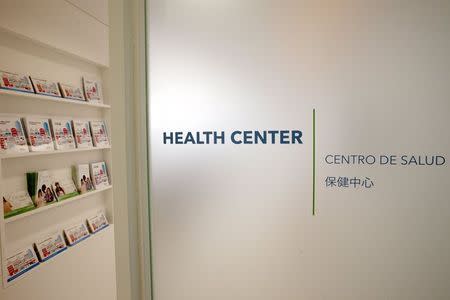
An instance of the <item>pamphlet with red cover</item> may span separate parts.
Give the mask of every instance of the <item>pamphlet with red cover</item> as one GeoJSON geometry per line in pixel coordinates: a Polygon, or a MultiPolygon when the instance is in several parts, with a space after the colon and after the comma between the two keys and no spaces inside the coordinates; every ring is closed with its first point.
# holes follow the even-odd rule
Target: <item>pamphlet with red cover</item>
{"type": "Polygon", "coordinates": [[[39,262],[35,252],[31,246],[18,252],[11,256],[6,258],[5,269],[3,274],[5,274],[7,282],[10,282],[21,276],[38,265],[39,265],[39,262]]]}
{"type": "Polygon", "coordinates": [[[34,91],[29,76],[21,74],[12,73],[3,71],[0,71],[0,87],[1,89],[5,89],[19,91],[23,92],[34,93],[34,91]]]}

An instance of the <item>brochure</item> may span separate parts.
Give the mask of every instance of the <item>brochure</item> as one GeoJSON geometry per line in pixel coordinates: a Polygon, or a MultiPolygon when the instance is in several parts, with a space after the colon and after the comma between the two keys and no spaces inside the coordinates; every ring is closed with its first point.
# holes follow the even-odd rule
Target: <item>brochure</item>
{"type": "Polygon", "coordinates": [[[57,170],[51,170],[53,180],[52,184],[52,188],[56,197],[58,201],[61,201],[79,195],[78,191],[74,183],[72,178],[71,169],[61,169],[57,170]]]}
{"type": "Polygon", "coordinates": [[[25,273],[40,264],[39,263],[38,259],[32,247],[28,247],[11,256],[6,259],[5,270],[4,274],[6,274],[6,279],[8,283],[19,277],[25,273]]]}
{"type": "Polygon", "coordinates": [[[97,103],[103,103],[102,87],[101,83],[97,80],[92,79],[84,77],[83,78],[83,85],[86,101],[97,103]]]}
{"type": "Polygon", "coordinates": [[[81,223],[71,227],[64,229],[64,233],[68,242],[69,246],[72,246],[76,244],[89,237],[89,233],[87,228],[85,224],[81,223]]]}
{"type": "Polygon", "coordinates": [[[4,196],[2,196],[3,200],[3,204],[4,216],[5,219],[34,209],[35,207],[33,202],[27,191],[23,190],[15,192],[9,193],[4,196]]]}
{"type": "Polygon", "coordinates": [[[37,78],[33,77],[30,77],[32,83],[36,94],[48,95],[49,96],[61,97],[61,93],[58,86],[57,82],[37,78]]]}
{"type": "Polygon", "coordinates": [[[65,84],[59,83],[62,95],[64,98],[76,100],[85,101],[84,95],[82,89],[79,87],[77,87],[65,84]]]}
{"type": "Polygon", "coordinates": [[[107,170],[105,162],[100,162],[96,163],[92,163],[91,166],[91,174],[93,181],[95,189],[101,189],[106,188],[110,186],[108,176],[107,170]]]}
{"type": "Polygon", "coordinates": [[[30,146],[30,149],[32,152],[37,151],[54,151],[54,146],[53,141],[50,129],[50,124],[48,119],[40,118],[28,117],[24,118],[24,122],[28,139],[28,142],[30,146]]]}
{"type": "Polygon", "coordinates": [[[53,175],[49,171],[45,170],[46,171],[32,172],[27,173],[27,181],[28,191],[34,203],[37,208],[56,202],[56,197],[52,188],[52,184],[54,181],[53,175]]]}
{"type": "Polygon", "coordinates": [[[99,213],[92,217],[87,219],[87,223],[89,227],[91,233],[95,233],[108,226],[109,224],[103,212],[99,212],[99,213]]]}
{"type": "Polygon", "coordinates": [[[73,167],[73,180],[74,180],[78,190],[81,194],[94,190],[94,187],[90,174],[89,164],[82,164],[74,166],[73,167]]]}
{"type": "Polygon", "coordinates": [[[67,249],[64,239],[61,233],[55,233],[41,240],[40,240],[35,243],[35,248],[37,252],[40,261],[43,262],[64,251],[67,249]]]}
{"type": "Polygon", "coordinates": [[[93,143],[95,147],[105,147],[110,146],[110,144],[107,132],[106,125],[104,121],[90,121],[90,126],[93,138],[93,143]]]}
{"type": "Polygon", "coordinates": [[[75,137],[77,148],[89,148],[93,147],[93,143],[91,135],[89,123],[88,121],[80,120],[73,120],[73,126],[75,137]]]}
{"type": "Polygon", "coordinates": [[[29,152],[28,146],[26,140],[25,133],[23,129],[22,123],[19,117],[14,117],[0,116],[0,153],[7,153],[5,154],[16,153],[29,152]]]}
{"type": "Polygon", "coordinates": [[[65,119],[51,119],[52,130],[54,138],[54,145],[57,150],[63,150],[74,149],[76,148],[75,139],[73,133],[71,120],[65,119]]]}
{"type": "Polygon", "coordinates": [[[23,92],[34,93],[34,92],[30,79],[27,75],[13,73],[2,71],[0,69],[0,88],[5,89],[14,90],[23,92]]]}
{"type": "Polygon", "coordinates": [[[29,195],[27,191],[27,185],[26,181],[25,176],[21,175],[17,175],[15,176],[9,176],[3,179],[2,186],[1,194],[3,202],[3,211],[5,219],[31,210],[35,208],[34,204],[29,195]]]}

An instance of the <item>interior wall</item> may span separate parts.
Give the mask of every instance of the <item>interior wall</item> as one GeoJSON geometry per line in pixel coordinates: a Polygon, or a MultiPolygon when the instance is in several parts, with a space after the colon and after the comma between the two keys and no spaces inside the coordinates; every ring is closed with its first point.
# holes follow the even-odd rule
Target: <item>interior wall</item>
{"type": "Polygon", "coordinates": [[[0,26],[5,29],[42,44],[50,45],[61,51],[70,53],[84,59],[107,67],[109,63],[109,51],[107,43],[105,41],[108,37],[109,32],[107,16],[108,14],[108,0],[98,0],[89,2],[78,0],[67,1],[63,0],[42,0],[38,1],[22,0],[2,0],[0,14],[0,26]],[[74,6],[75,2],[79,6],[74,6]]]}
{"type": "Polygon", "coordinates": [[[147,289],[151,286],[150,277],[149,254],[148,215],[144,212],[147,208],[148,195],[147,164],[147,116],[145,108],[147,104],[145,74],[146,65],[145,48],[145,0],[120,1],[111,0],[111,14],[110,18],[111,28],[111,68],[107,76],[111,76],[111,88],[119,105],[113,113],[114,124],[119,128],[117,138],[120,144],[120,150],[117,154],[120,160],[120,194],[121,200],[115,207],[123,227],[117,231],[116,244],[118,271],[117,275],[118,289],[118,299],[150,299],[150,293],[147,289]]]}
{"type": "MultiPolygon", "coordinates": [[[[104,77],[105,67],[109,65],[109,26],[97,20],[94,13],[89,14],[63,0],[46,0],[37,3],[37,1],[1,1],[0,20],[0,69],[81,86],[81,76],[96,77],[104,83],[104,104],[119,105],[124,102],[124,98],[111,98],[108,79],[104,77]],[[96,40],[91,43],[86,43],[86,38],[96,40]],[[83,35],[83,30],[90,31],[83,35]]],[[[2,233],[1,239],[3,254],[11,255],[16,250],[29,245],[52,232],[60,232],[67,226],[78,222],[104,209],[111,225],[105,229],[48,261],[43,263],[14,281],[10,285],[0,287],[0,298],[5,300],[34,298],[39,299],[60,299],[62,294],[67,299],[116,299],[116,283],[115,220],[113,210],[113,190],[109,189],[63,205],[48,209],[9,223],[0,221],[2,233]]],[[[51,118],[56,117],[98,119],[105,119],[109,128],[114,127],[107,107],[60,103],[40,99],[31,95],[10,95],[2,93],[1,98],[0,112],[13,114],[22,117],[32,115],[38,115],[51,118]]],[[[70,153],[56,153],[38,156],[27,156],[11,159],[1,159],[2,170],[0,188],[6,183],[2,180],[16,175],[25,177],[26,171],[65,168],[69,168],[73,165],[86,162],[105,161],[114,178],[116,172],[112,167],[111,154],[114,150],[96,150],[90,151],[77,151],[70,153]]],[[[100,1],[106,5],[104,13],[108,14],[107,1],[100,1]]],[[[122,224],[120,219],[121,227],[126,227],[128,223],[122,224]]],[[[115,138],[114,128],[112,140],[115,138]]]]}
{"type": "MultiPolygon", "coordinates": [[[[103,79],[105,100],[112,106],[109,120],[114,148],[111,151],[112,161],[117,162],[113,168],[114,188],[114,225],[110,231],[105,231],[95,239],[89,239],[78,247],[76,252],[69,252],[46,265],[38,273],[43,276],[37,279],[32,273],[10,289],[0,289],[0,299],[24,299],[33,295],[36,299],[58,297],[62,295],[68,299],[72,297],[107,299],[140,299],[140,282],[135,276],[139,273],[136,225],[137,214],[135,206],[134,185],[130,187],[130,172],[135,172],[135,163],[130,161],[134,150],[128,145],[133,142],[129,111],[134,109],[132,97],[133,90],[131,76],[133,60],[126,48],[131,41],[130,32],[126,27],[131,22],[132,16],[127,10],[129,2],[118,0],[83,1],[77,0],[47,0],[38,2],[29,0],[13,1],[1,1],[0,22],[1,31],[0,54],[1,69],[38,75],[46,78],[78,84],[81,75],[93,75],[103,79]],[[87,264],[91,258],[93,262],[89,266],[98,266],[99,270],[91,270],[87,267],[83,268],[83,261],[87,264]],[[76,294],[68,294],[67,291],[77,288],[76,284],[82,285],[82,290],[76,294]],[[70,280],[72,276],[79,278],[75,284],[70,280]],[[69,272],[70,276],[62,276],[62,270],[69,272]],[[98,249],[97,253],[92,254],[92,249],[98,249]],[[50,289],[55,293],[48,296],[50,289]]],[[[2,96],[1,112],[18,113],[35,110],[38,114],[55,115],[70,115],[73,108],[69,105],[64,112],[60,106],[45,105],[31,100],[22,102],[13,97],[6,99],[2,96]]],[[[82,157],[89,160],[99,160],[102,156],[94,152],[85,154],[74,153],[70,158],[60,157],[51,163],[66,164],[82,157]]],[[[94,110],[84,107],[75,107],[77,115],[89,117],[101,115],[99,110],[94,110]]],[[[71,208],[77,210],[80,215],[88,208],[94,207],[94,203],[102,201],[102,197],[93,198],[91,205],[74,204],[71,208]]],[[[8,164],[15,170],[26,169],[25,165],[12,161],[8,164]]],[[[58,212],[47,216],[58,219],[58,212]]],[[[107,201],[111,202],[112,192],[109,192],[107,201]]],[[[63,210],[69,214],[71,209],[63,210]]],[[[47,161],[42,159],[41,166],[47,161]]]]}
{"type": "Polygon", "coordinates": [[[130,220],[129,216],[128,201],[128,186],[127,145],[127,115],[126,113],[128,104],[127,93],[127,79],[126,66],[127,62],[125,52],[127,37],[125,29],[126,20],[124,12],[125,6],[125,1],[121,0],[110,0],[110,45],[111,64],[109,70],[104,74],[108,79],[112,105],[111,114],[114,146],[113,159],[116,163],[115,168],[116,172],[115,179],[118,183],[117,191],[115,191],[116,200],[114,208],[117,220],[117,226],[115,232],[116,261],[117,269],[116,277],[117,281],[117,299],[131,299],[130,239],[129,224],[130,220]]]}
{"type": "Polygon", "coordinates": [[[398,300],[449,299],[450,295],[450,210],[448,176],[449,166],[356,166],[328,165],[324,159],[327,154],[449,155],[450,143],[446,131],[449,127],[450,97],[450,5],[448,1],[236,1],[150,0],[150,49],[151,209],[155,300],[196,299],[274,300],[323,299],[394,299],[398,300]],[[163,132],[257,130],[298,129],[303,131],[303,145],[235,145],[230,143],[215,145],[172,145],[163,143],[163,132]],[[376,183],[372,189],[330,189],[325,183],[328,176],[368,177],[376,183]],[[312,216],[313,172],[313,109],[316,109],[316,155],[317,159],[316,216],[312,216]]]}

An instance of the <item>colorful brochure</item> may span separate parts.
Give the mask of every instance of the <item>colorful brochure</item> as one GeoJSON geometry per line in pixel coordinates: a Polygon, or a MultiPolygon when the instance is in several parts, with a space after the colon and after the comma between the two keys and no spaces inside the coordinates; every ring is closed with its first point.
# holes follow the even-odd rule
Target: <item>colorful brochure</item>
{"type": "Polygon", "coordinates": [[[0,71],[0,88],[5,89],[19,91],[23,92],[34,93],[34,92],[29,76],[21,74],[12,73],[3,71],[0,71]]]}
{"type": "Polygon", "coordinates": [[[38,256],[41,262],[43,262],[64,251],[67,249],[64,239],[61,233],[55,233],[43,239],[36,242],[35,244],[35,248],[37,251],[38,256]]]}
{"type": "Polygon", "coordinates": [[[27,190],[27,185],[26,181],[25,176],[21,175],[16,175],[14,176],[9,176],[3,179],[1,194],[3,202],[3,211],[5,219],[34,209],[35,207],[33,202],[27,190]]]}
{"type": "Polygon", "coordinates": [[[84,223],[69,227],[63,230],[67,241],[70,247],[76,244],[89,237],[89,235],[90,235],[86,226],[84,223]]]}
{"type": "Polygon", "coordinates": [[[53,180],[52,184],[52,188],[56,197],[58,201],[66,200],[67,199],[79,195],[78,191],[74,183],[72,178],[71,169],[61,169],[57,170],[51,170],[53,180]]]}
{"type": "Polygon", "coordinates": [[[62,95],[64,98],[76,100],[85,101],[85,100],[82,88],[69,85],[65,84],[59,83],[62,95]]]}
{"type": "Polygon", "coordinates": [[[93,181],[95,189],[101,189],[106,188],[110,186],[107,170],[105,162],[99,162],[97,163],[92,163],[91,166],[91,174],[93,181]]]}
{"type": "Polygon", "coordinates": [[[34,209],[35,207],[33,202],[27,191],[23,190],[15,192],[5,194],[7,195],[2,196],[3,200],[3,205],[4,217],[5,219],[34,209]]]}
{"type": "Polygon", "coordinates": [[[77,148],[89,148],[93,147],[93,143],[91,134],[90,130],[89,121],[79,120],[73,120],[73,126],[75,138],[77,146],[77,148]]]}
{"type": "Polygon", "coordinates": [[[3,153],[7,154],[14,153],[18,153],[29,152],[29,150],[26,139],[25,132],[23,128],[22,123],[19,117],[14,117],[0,116],[0,154],[3,153]]]}
{"type": "Polygon", "coordinates": [[[54,203],[57,199],[52,188],[52,185],[54,182],[53,174],[49,171],[45,170],[46,171],[32,172],[27,172],[27,181],[28,191],[34,203],[37,208],[45,206],[54,203]]]}
{"type": "Polygon", "coordinates": [[[87,219],[87,223],[91,233],[95,233],[108,226],[109,224],[103,212],[99,212],[99,213],[92,217],[87,219]]]}
{"type": "Polygon", "coordinates": [[[24,122],[28,139],[28,142],[30,146],[30,149],[32,152],[37,151],[54,151],[54,145],[50,129],[50,124],[49,119],[29,117],[24,118],[24,122]]]}
{"type": "Polygon", "coordinates": [[[104,121],[90,121],[90,126],[93,138],[93,143],[95,147],[106,147],[110,146],[106,125],[104,121]]]}
{"type": "Polygon", "coordinates": [[[80,194],[83,194],[87,192],[92,191],[95,189],[91,178],[89,164],[82,164],[74,166],[73,167],[73,179],[80,194]]]}
{"type": "Polygon", "coordinates": [[[5,271],[6,279],[8,283],[19,277],[30,270],[39,265],[39,262],[35,252],[32,247],[28,247],[24,249],[11,256],[6,258],[5,271]]]}
{"type": "Polygon", "coordinates": [[[87,101],[95,103],[103,103],[102,85],[101,85],[100,81],[83,77],[83,84],[84,92],[86,100],[87,101]]]}
{"type": "Polygon", "coordinates": [[[30,77],[36,94],[46,95],[51,96],[57,97],[61,97],[61,93],[58,86],[57,82],[37,78],[33,77],[30,77]]]}
{"type": "Polygon", "coordinates": [[[58,150],[62,150],[75,149],[76,145],[74,136],[72,128],[72,121],[67,119],[52,119],[51,122],[55,148],[58,150]]]}

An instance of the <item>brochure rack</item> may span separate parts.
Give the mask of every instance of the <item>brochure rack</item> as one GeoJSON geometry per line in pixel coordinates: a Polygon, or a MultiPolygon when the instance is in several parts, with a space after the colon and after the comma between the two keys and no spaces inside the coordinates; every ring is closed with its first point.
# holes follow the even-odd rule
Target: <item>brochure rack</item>
{"type": "MultiPolygon", "coordinates": [[[[30,171],[64,168],[83,163],[106,162],[110,179],[111,186],[84,194],[12,217],[5,219],[3,215],[3,202],[0,206],[2,212],[0,216],[0,249],[1,275],[3,286],[0,290],[0,297],[4,294],[20,299],[20,290],[31,287],[40,289],[40,283],[52,278],[51,287],[58,285],[55,278],[61,286],[70,287],[71,278],[79,278],[85,284],[97,285],[99,290],[106,287],[111,290],[115,290],[114,220],[112,177],[112,146],[83,149],[59,150],[43,152],[15,153],[0,156],[0,193],[7,177],[24,175],[30,171]],[[71,247],[65,252],[42,263],[25,274],[10,282],[3,275],[6,259],[17,250],[31,245],[44,235],[57,231],[62,233],[63,228],[84,221],[99,211],[104,211],[110,225],[100,232],[92,235],[85,241],[71,247]],[[95,277],[85,273],[92,273],[95,277]]],[[[105,75],[108,67],[103,64],[97,64],[91,61],[30,39],[25,39],[11,32],[0,32],[0,58],[0,69],[15,71],[41,78],[73,84],[80,84],[83,76],[99,79],[103,84],[103,103],[93,103],[0,89],[0,102],[1,112],[20,116],[35,115],[45,115],[49,117],[62,116],[72,119],[102,119],[109,125],[111,118],[111,107],[108,100],[107,79],[105,75]]],[[[109,139],[111,139],[111,126],[109,126],[109,139]]],[[[109,295],[110,291],[105,291],[102,295],[109,295]]]]}

